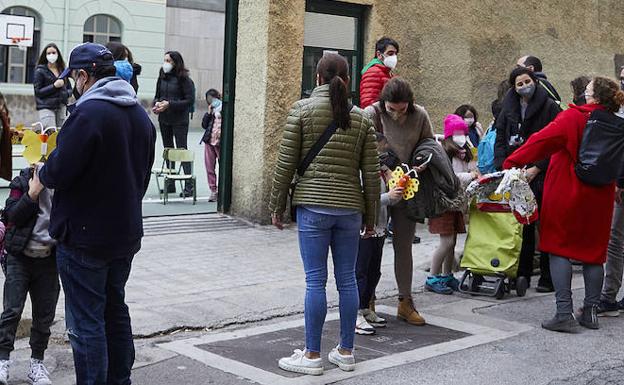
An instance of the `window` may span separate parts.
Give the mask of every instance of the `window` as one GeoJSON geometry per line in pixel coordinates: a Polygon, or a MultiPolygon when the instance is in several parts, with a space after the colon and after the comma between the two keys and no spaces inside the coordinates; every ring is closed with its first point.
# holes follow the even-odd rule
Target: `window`
{"type": "Polygon", "coordinates": [[[34,73],[34,69],[39,56],[41,27],[41,18],[36,12],[29,8],[16,6],[5,9],[1,14],[7,14],[21,16],[27,16],[34,17],[35,21],[34,26],[33,45],[24,51],[20,50],[18,47],[8,46],[0,46],[0,82],[17,83],[32,83],[34,73]]]}
{"type": "Polygon", "coordinates": [[[84,25],[83,42],[90,42],[102,44],[104,45],[111,41],[121,42],[121,23],[114,17],[106,15],[95,15],[86,20],[84,25]]]}
{"type": "Polygon", "coordinates": [[[357,5],[324,0],[307,0],[304,24],[304,46],[302,92],[302,97],[308,97],[316,85],[316,67],[325,52],[337,53],[343,56],[348,60],[352,79],[351,84],[351,96],[355,104],[359,103],[359,92],[360,71],[363,65],[363,23],[365,7],[357,5]]]}

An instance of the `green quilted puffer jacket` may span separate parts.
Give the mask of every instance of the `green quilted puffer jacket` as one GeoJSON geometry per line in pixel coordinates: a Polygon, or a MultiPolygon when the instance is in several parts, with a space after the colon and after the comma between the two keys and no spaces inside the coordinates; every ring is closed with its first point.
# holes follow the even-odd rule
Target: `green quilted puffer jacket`
{"type": "MultiPolygon", "coordinates": [[[[313,161],[303,176],[299,179],[292,204],[354,209],[362,211],[366,225],[374,226],[380,199],[379,164],[375,137],[372,123],[359,108],[355,107],[351,110],[351,128],[345,129],[339,128],[313,161]]],[[[316,87],[310,98],[296,102],[289,112],[280,148],[273,181],[269,207],[271,213],[281,215],[286,209],[289,188],[299,164],[332,121],[331,107],[329,93],[329,85],[316,87]]]]}

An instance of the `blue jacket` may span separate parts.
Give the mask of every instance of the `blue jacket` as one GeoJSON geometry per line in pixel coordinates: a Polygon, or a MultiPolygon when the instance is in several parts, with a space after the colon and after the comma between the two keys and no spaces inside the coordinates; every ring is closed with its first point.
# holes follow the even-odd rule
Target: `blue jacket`
{"type": "Polygon", "coordinates": [[[136,94],[130,84],[116,76],[98,80],[78,101],[58,136],[57,147],[40,171],[40,179],[45,186],[56,190],[51,214],[50,233],[61,245],[80,249],[97,254],[112,256],[135,253],[140,249],[140,241],[143,235],[142,210],[142,199],[149,184],[151,169],[154,159],[156,131],[146,112],[137,101],[136,94]]]}

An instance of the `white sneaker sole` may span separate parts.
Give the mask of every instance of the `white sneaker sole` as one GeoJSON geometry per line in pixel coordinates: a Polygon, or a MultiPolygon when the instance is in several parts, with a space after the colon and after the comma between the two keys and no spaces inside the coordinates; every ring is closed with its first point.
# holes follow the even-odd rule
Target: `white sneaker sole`
{"type": "Polygon", "coordinates": [[[382,328],[387,326],[387,322],[375,322],[368,320],[367,321],[368,323],[375,328],[382,328]]]}
{"type": "Polygon", "coordinates": [[[342,370],[345,371],[350,372],[355,370],[355,363],[353,364],[348,364],[344,363],[337,359],[335,359],[332,355],[328,355],[328,360],[333,364],[337,366],[342,370]]]}
{"type": "Polygon", "coordinates": [[[373,328],[372,330],[356,328],[355,331],[356,334],[361,335],[373,335],[375,334],[375,330],[373,328]]]}
{"type": "Polygon", "coordinates": [[[310,375],[318,376],[322,375],[324,371],[322,367],[316,368],[305,367],[294,365],[290,365],[290,364],[279,361],[278,364],[280,368],[286,371],[303,374],[310,375]]]}
{"type": "Polygon", "coordinates": [[[603,312],[598,314],[598,317],[619,317],[620,313],[619,309],[615,311],[609,311],[603,312]]]}

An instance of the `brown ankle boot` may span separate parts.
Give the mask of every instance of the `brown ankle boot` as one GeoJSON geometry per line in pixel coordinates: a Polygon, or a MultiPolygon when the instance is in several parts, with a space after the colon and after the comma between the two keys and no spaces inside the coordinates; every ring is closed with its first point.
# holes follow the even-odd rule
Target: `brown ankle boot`
{"type": "Polygon", "coordinates": [[[404,298],[399,300],[397,318],[406,322],[412,325],[420,326],[425,325],[425,320],[418,312],[415,308],[413,302],[411,298],[404,298]]]}

